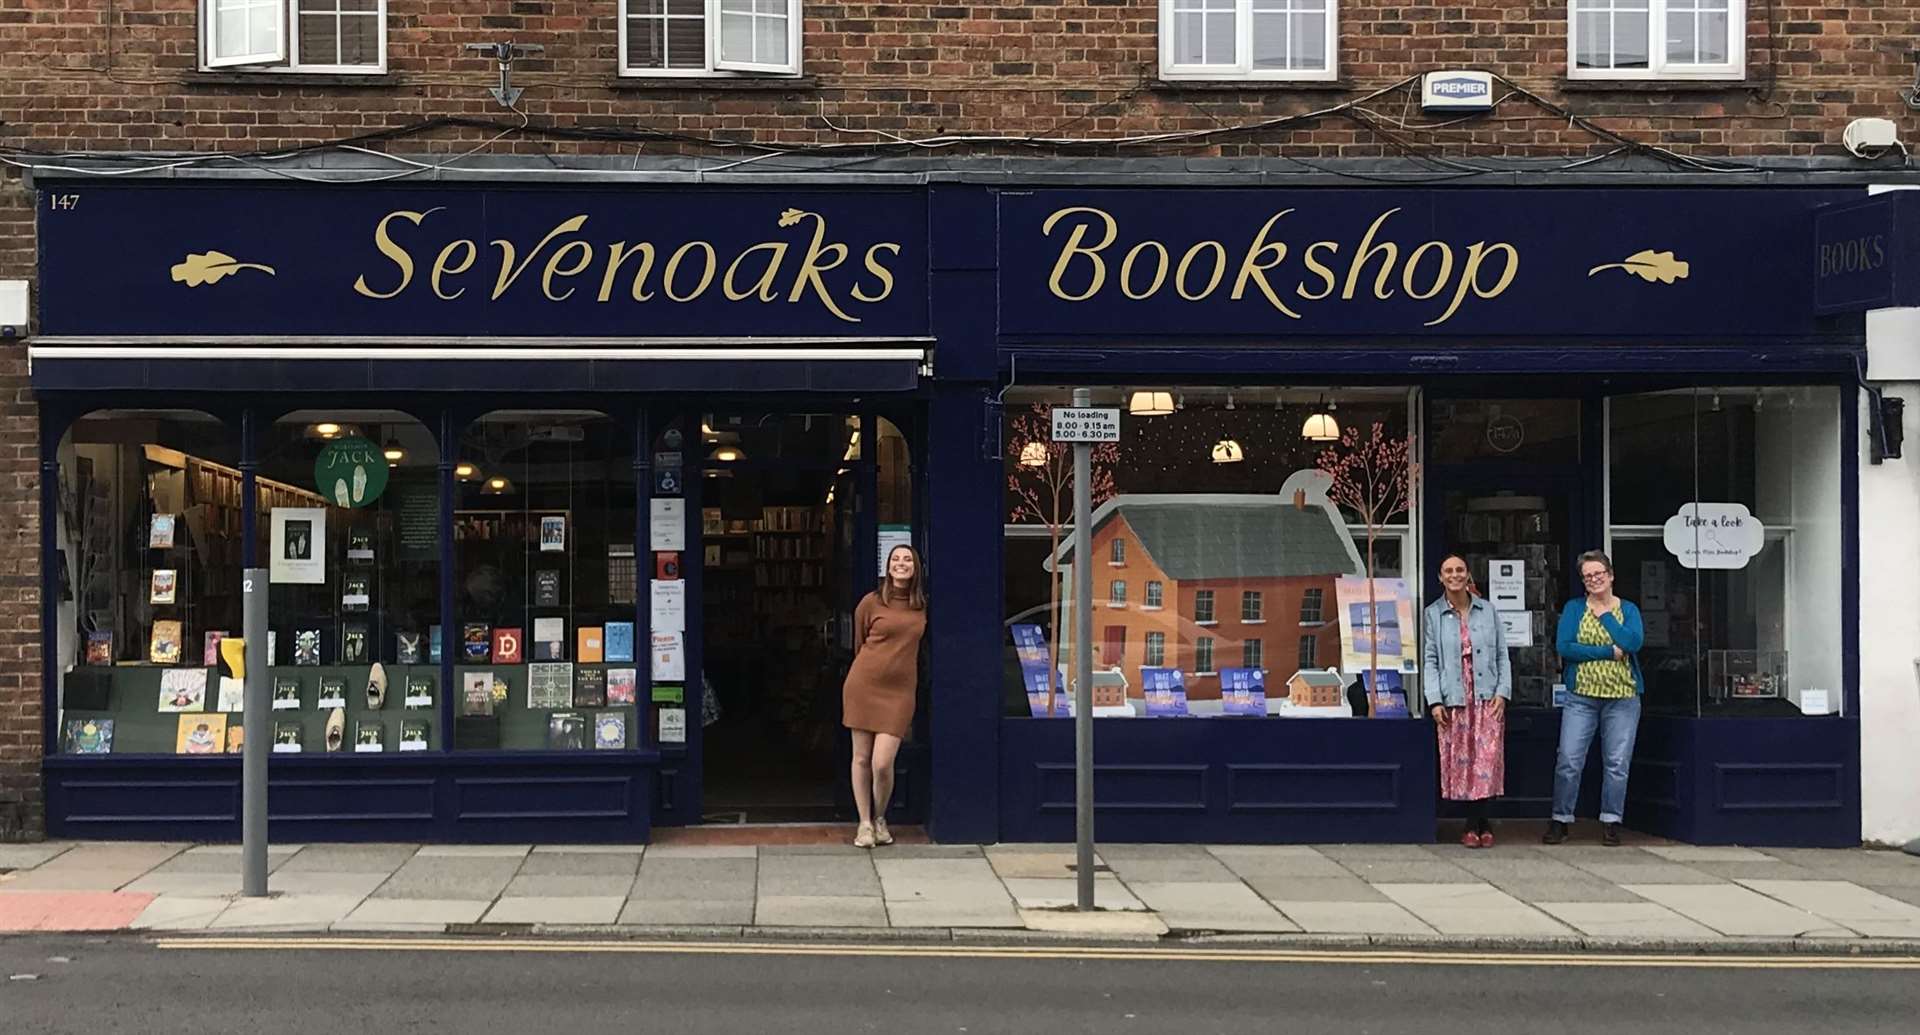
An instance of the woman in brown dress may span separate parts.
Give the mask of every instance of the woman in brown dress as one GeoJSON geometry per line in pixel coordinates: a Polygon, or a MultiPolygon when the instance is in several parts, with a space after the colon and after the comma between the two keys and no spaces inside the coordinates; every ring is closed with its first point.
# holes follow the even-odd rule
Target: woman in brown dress
{"type": "Polygon", "coordinates": [[[885,573],[876,589],[860,601],[854,616],[855,656],[843,686],[843,724],[853,732],[851,783],[860,822],[853,844],[864,849],[893,843],[884,815],[894,789],[894,763],[901,742],[911,727],[915,706],[918,649],[927,624],[923,566],[912,546],[896,545],[888,554],[885,573]]]}

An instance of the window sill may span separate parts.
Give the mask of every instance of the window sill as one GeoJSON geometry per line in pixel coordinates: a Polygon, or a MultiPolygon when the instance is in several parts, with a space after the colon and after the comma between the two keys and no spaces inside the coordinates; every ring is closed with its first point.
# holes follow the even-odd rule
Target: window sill
{"type": "Polygon", "coordinates": [[[1214,627],[1218,625],[1218,620],[1197,620],[1193,623],[1198,626],[1207,627],[1214,627]]]}
{"type": "Polygon", "coordinates": [[[810,91],[817,88],[817,82],[812,76],[703,76],[669,77],[619,76],[608,79],[607,88],[616,91],[810,91]]]}
{"type": "Polygon", "coordinates": [[[1109,610],[1124,610],[1127,605],[1123,603],[1116,603],[1110,602],[1105,605],[1109,610]]]}
{"type": "Polygon", "coordinates": [[[1568,79],[1561,83],[1562,93],[1685,93],[1732,92],[1764,88],[1764,83],[1747,79],[1646,79],[1642,80],[1568,79]]]}
{"type": "Polygon", "coordinates": [[[1156,612],[1164,610],[1164,607],[1159,605],[1143,605],[1140,610],[1156,612]]]}
{"type": "Polygon", "coordinates": [[[1247,625],[1263,625],[1267,623],[1264,619],[1249,619],[1243,618],[1240,624],[1247,625]]]}
{"type": "Polygon", "coordinates": [[[194,73],[181,79],[181,85],[191,87],[219,87],[234,86],[251,87],[270,86],[274,87],[337,88],[343,87],[382,88],[402,85],[401,79],[390,72],[359,74],[331,73],[313,73],[289,71],[230,72],[216,70],[194,73]]]}
{"type": "Polygon", "coordinates": [[[1155,92],[1290,92],[1335,93],[1351,92],[1355,87],[1351,81],[1336,79],[1330,80],[1258,79],[1153,79],[1148,86],[1155,92]]]}

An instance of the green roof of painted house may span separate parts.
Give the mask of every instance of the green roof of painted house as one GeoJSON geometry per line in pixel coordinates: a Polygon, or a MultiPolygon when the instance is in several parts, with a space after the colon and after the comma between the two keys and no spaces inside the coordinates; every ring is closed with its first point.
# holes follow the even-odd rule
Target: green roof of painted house
{"type": "Polygon", "coordinates": [[[1298,679],[1308,686],[1344,688],[1344,684],[1338,676],[1325,670],[1315,669],[1304,669],[1296,672],[1287,682],[1298,679]]]}
{"type": "Polygon", "coordinates": [[[1145,551],[1169,579],[1178,581],[1351,575],[1352,561],[1340,536],[1322,509],[1314,505],[1303,509],[1281,503],[1252,505],[1155,503],[1131,504],[1120,502],[1100,524],[1122,515],[1145,551]]]}

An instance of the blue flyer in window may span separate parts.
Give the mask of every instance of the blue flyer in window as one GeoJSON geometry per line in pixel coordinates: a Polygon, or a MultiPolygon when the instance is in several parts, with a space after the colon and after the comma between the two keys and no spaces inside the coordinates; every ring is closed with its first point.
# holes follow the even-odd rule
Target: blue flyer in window
{"type": "Polygon", "coordinates": [[[1063,672],[1055,675],[1050,710],[1049,703],[1048,673],[1052,666],[1044,628],[1036,624],[1015,624],[1010,627],[1032,717],[1066,717],[1070,715],[1070,695],[1063,672]]]}
{"type": "Polygon", "coordinates": [[[1143,667],[1141,672],[1147,717],[1185,717],[1189,715],[1186,690],[1182,673],[1179,669],[1143,667]]]}
{"type": "Polygon", "coordinates": [[[1369,694],[1370,712],[1373,718],[1408,718],[1410,714],[1402,676],[1399,671],[1390,669],[1378,669],[1365,672],[1364,676],[1369,694]]]}
{"type": "Polygon", "coordinates": [[[1257,668],[1234,668],[1221,668],[1218,673],[1222,692],[1222,714],[1229,716],[1266,717],[1267,713],[1266,700],[1264,689],[1264,670],[1257,668]]]}

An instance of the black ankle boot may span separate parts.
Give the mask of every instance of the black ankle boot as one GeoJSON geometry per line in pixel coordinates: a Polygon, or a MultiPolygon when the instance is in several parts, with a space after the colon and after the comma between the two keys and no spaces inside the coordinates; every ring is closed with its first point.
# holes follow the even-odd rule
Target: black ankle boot
{"type": "Polygon", "coordinates": [[[1542,839],[1543,844],[1556,845],[1564,843],[1567,839],[1569,829],[1568,824],[1553,819],[1549,824],[1548,828],[1542,839]]]}
{"type": "Polygon", "coordinates": [[[1616,847],[1622,845],[1620,823],[1608,823],[1603,825],[1603,845],[1611,847],[1616,847]]]}

